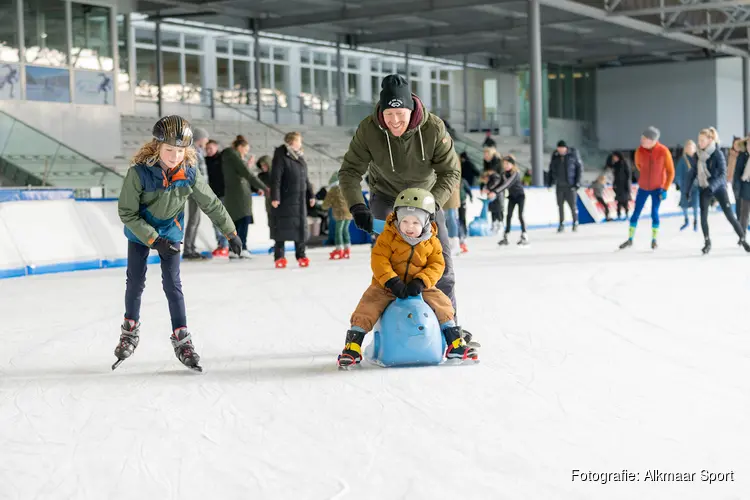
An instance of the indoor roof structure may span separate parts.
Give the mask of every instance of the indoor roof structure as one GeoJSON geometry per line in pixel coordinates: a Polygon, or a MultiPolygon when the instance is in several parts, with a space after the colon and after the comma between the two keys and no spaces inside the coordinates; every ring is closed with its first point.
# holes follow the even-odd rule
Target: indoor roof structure
{"type": "MultiPolygon", "coordinates": [[[[137,11],[155,19],[174,18],[193,19],[208,23],[301,37],[353,46],[367,47],[467,62],[497,68],[521,68],[528,64],[529,43],[527,19],[528,0],[388,0],[375,2],[360,0],[137,0],[137,11]]],[[[635,64],[728,56],[747,56],[750,45],[750,0],[541,0],[542,60],[549,63],[601,66],[635,64]]]]}

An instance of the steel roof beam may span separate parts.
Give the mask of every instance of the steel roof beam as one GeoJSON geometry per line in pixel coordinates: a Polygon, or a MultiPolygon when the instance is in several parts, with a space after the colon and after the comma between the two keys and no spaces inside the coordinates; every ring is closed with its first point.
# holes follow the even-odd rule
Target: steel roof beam
{"type": "Polygon", "coordinates": [[[710,10],[721,9],[729,7],[746,6],[750,6],[750,0],[724,0],[722,1],[714,1],[706,3],[695,3],[646,8],[640,9],[625,10],[613,11],[606,14],[610,17],[621,17],[626,16],[633,17],[655,15],[666,13],[679,13],[691,11],[710,10]]]}
{"type": "Polygon", "coordinates": [[[520,0],[415,0],[417,1],[369,4],[363,7],[346,7],[339,9],[273,18],[260,19],[260,30],[267,30],[355,20],[379,18],[408,13],[421,13],[489,5],[515,3],[519,3],[520,0]]]}
{"type": "Polygon", "coordinates": [[[683,43],[739,57],[749,57],[750,53],[744,50],[721,43],[716,43],[700,37],[677,31],[664,30],[661,26],[624,16],[614,16],[601,9],[582,4],[572,0],[539,0],[546,6],[598,20],[605,21],[611,24],[622,26],[640,32],[658,36],[683,43]]]}

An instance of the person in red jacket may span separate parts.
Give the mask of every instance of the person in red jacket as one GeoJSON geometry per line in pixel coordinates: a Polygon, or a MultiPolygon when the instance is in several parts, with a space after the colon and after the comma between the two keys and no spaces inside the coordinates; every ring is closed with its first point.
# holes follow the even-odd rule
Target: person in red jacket
{"type": "Polygon", "coordinates": [[[640,145],[635,154],[635,168],[640,172],[639,183],[639,189],[637,193],[634,211],[630,221],[629,238],[619,248],[623,249],[632,246],[637,223],[647,199],[651,197],[652,237],[651,249],[657,249],[657,239],[659,228],[659,209],[661,201],[666,199],[668,187],[672,184],[675,173],[674,165],[670,150],[658,141],[660,134],[659,130],[652,126],[644,131],[641,138],[640,145]]]}

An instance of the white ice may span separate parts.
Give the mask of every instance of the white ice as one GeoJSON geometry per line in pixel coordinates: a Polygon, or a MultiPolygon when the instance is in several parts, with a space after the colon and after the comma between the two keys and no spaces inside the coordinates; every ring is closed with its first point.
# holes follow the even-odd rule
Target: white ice
{"type": "Polygon", "coordinates": [[[310,251],[311,268],[272,269],[270,257],[256,257],[250,262],[184,263],[183,277],[189,320],[206,372],[196,375],[177,363],[168,340],[170,325],[157,265],[150,268],[143,303],[141,344],[133,357],[111,372],[123,309],[124,269],[93,271],[0,281],[0,499],[554,499],[750,499],[750,330],[747,319],[750,262],[722,215],[712,216],[714,252],[703,258],[701,233],[679,232],[680,218],[664,219],[658,252],[651,252],[649,220],[642,220],[634,249],[615,251],[627,234],[626,224],[586,225],[577,234],[531,231],[531,247],[498,248],[496,238],[470,239],[470,253],[457,258],[460,320],[483,345],[480,365],[338,371],[334,362],[343,344],[349,316],[370,278],[368,248],[356,246],[351,261],[330,262],[323,250],[310,251]],[[605,484],[572,480],[572,470],[602,472],[633,471],[641,482],[605,484]],[[696,473],[694,483],[644,482],[646,470],[696,473]],[[734,472],[733,482],[701,483],[701,471],[734,472]]]}

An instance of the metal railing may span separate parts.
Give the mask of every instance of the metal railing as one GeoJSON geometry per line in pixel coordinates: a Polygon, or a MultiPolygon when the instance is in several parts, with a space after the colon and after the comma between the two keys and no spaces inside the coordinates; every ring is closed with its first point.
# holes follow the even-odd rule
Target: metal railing
{"type": "Polygon", "coordinates": [[[93,187],[103,196],[113,196],[120,192],[123,176],[114,170],[67,146],[43,132],[0,110],[0,173],[7,182],[16,186],[49,186],[69,188],[91,192],[93,187]]]}

